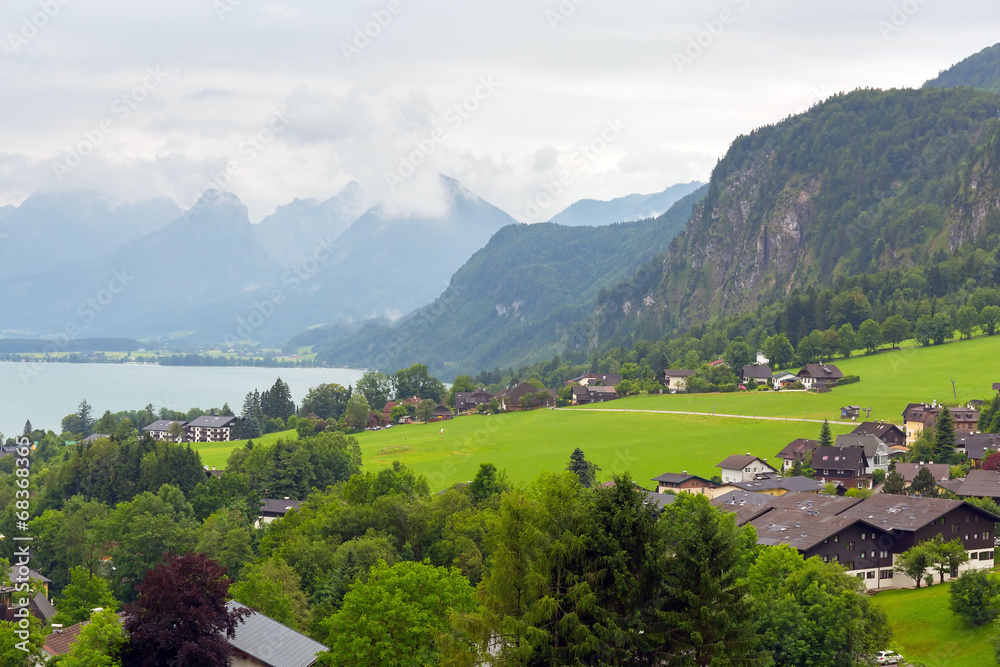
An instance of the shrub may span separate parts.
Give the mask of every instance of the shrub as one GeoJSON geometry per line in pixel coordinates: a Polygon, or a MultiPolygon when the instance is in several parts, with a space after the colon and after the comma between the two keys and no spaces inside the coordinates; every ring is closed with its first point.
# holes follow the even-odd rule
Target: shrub
{"type": "Polygon", "coordinates": [[[835,386],[842,386],[860,382],[861,378],[857,375],[848,375],[838,380],[835,384],[835,386]]]}

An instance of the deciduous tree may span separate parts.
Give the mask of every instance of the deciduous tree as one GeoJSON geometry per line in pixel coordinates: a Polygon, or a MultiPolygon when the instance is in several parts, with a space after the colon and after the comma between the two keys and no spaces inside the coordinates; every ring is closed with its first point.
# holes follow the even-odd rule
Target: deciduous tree
{"type": "Polygon", "coordinates": [[[88,572],[86,568],[77,566],[71,569],[70,582],[63,590],[56,603],[57,613],[53,621],[68,627],[85,620],[91,616],[91,610],[99,607],[116,612],[119,604],[112,594],[107,582],[103,579],[88,572]]]}
{"type": "Polygon", "coordinates": [[[81,630],[75,642],[71,645],[70,651],[58,661],[59,667],[121,667],[120,652],[126,641],[123,628],[113,608],[106,608],[89,616],[89,621],[81,630]]]}
{"type": "Polygon", "coordinates": [[[1000,613],[1000,582],[991,574],[981,570],[967,570],[952,583],[949,592],[949,605],[953,613],[961,617],[972,626],[978,626],[993,621],[1000,613]]]}

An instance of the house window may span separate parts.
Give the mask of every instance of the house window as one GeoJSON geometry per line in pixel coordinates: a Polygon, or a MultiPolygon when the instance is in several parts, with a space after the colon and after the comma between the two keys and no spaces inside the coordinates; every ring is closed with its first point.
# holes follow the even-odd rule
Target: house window
{"type": "Polygon", "coordinates": [[[865,487],[864,486],[863,482],[859,482],[858,484],[858,488],[860,489],[865,487]]]}
{"type": "Polygon", "coordinates": [[[959,531],[959,526],[956,524],[952,524],[951,529],[952,527],[952,531],[950,531],[954,534],[957,534],[959,531]]]}
{"type": "Polygon", "coordinates": [[[889,569],[881,570],[879,574],[879,579],[892,579],[893,575],[893,570],[889,569]]]}
{"type": "Polygon", "coordinates": [[[970,552],[970,559],[974,560],[978,559],[978,552],[970,552]]]}
{"type": "Polygon", "coordinates": [[[829,557],[826,555],[824,555],[823,554],[822,559],[824,563],[828,563],[829,561],[829,557]]]}
{"type": "Polygon", "coordinates": [[[834,542],[839,542],[839,535],[835,535],[833,539],[834,539],[834,542]]]}
{"type": "Polygon", "coordinates": [[[838,554],[834,554],[832,557],[834,562],[839,562],[839,556],[838,554]]]}
{"type": "Polygon", "coordinates": [[[888,556],[888,551],[884,550],[883,550],[879,552],[880,556],[880,558],[887,558],[888,556]]]}
{"type": "Polygon", "coordinates": [[[875,573],[874,571],[871,571],[867,572],[866,576],[868,579],[872,579],[875,578],[875,573]]]}
{"type": "Polygon", "coordinates": [[[866,533],[862,532],[864,533],[861,533],[861,540],[865,540],[866,538],[866,533]]]}
{"type": "Polygon", "coordinates": [[[984,531],[983,535],[983,539],[989,539],[990,537],[990,532],[988,531],[984,531]]]}
{"type": "Polygon", "coordinates": [[[846,546],[847,551],[848,550],[854,550],[855,544],[853,541],[849,541],[846,546]]]}

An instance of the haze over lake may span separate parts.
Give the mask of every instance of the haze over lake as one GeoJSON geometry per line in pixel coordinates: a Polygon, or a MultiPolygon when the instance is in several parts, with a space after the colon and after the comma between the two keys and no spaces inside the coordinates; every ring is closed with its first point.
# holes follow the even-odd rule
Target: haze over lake
{"type": "Polygon", "coordinates": [[[151,402],[157,410],[162,407],[184,412],[194,407],[209,409],[228,402],[235,414],[239,415],[246,393],[256,388],[262,391],[271,387],[279,375],[289,386],[294,400],[298,405],[311,387],[324,383],[337,383],[346,386],[355,384],[365,371],[349,369],[228,367],[203,367],[109,364],[71,364],[67,363],[33,364],[0,362],[0,430],[8,437],[21,434],[26,419],[30,419],[34,427],[60,432],[62,418],[76,410],[83,398],[92,405],[95,420],[106,410],[116,411],[142,408],[151,402]]]}

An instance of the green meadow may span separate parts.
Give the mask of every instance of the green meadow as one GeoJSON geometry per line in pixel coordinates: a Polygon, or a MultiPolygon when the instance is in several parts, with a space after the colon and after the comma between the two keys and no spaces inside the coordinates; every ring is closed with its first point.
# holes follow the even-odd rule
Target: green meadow
{"type": "Polygon", "coordinates": [[[893,628],[894,635],[892,645],[909,663],[923,664],[927,667],[978,667],[995,664],[992,642],[990,638],[996,631],[994,624],[973,628],[950,610],[948,592],[951,584],[946,583],[916,590],[901,590],[878,593],[874,598],[875,603],[884,609],[893,628]]]}
{"type": "MultiPolygon", "coordinates": [[[[358,435],[366,470],[378,470],[397,460],[429,478],[433,491],[473,478],[481,463],[490,462],[505,470],[512,481],[530,481],[542,470],[563,471],[574,448],[579,447],[601,468],[600,479],[628,470],[642,484],[661,473],[684,471],[707,477],[717,474],[716,464],[729,455],[749,452],[776,462],[775,454],[796,437],[817,438],[820,424],[791,419],[839,420],[841,405],[872,406],[871,418],[898,421],[907,402],[953,400],[951,380],[955,380],[959,402],[992,396],[992,383],[1000,381],[1000,337],[983,337],[926,348],[913,348],[835,361],[845,374],[861,375],[861,382],[833,389],[830,393],[780,392],[638,396],[584,408],[544,410],[488,416],[474,415],[437,423],[402,426],[358,435]],[[710,416],[715,413],[787,418],[783,420],[754,420],[710,416]],[[709,416],[667,414],[663,411],[702,412],[709,416]]],[[[197,446],[206,465],[223,468],[232,448],[245,443],[214,443],[197,446]]],[[[294,431],[264,436],[263,443],[296,436],[294,431]]],[[[852,426],[833,424],[834,435],[851,431],[852,426]]]]}

